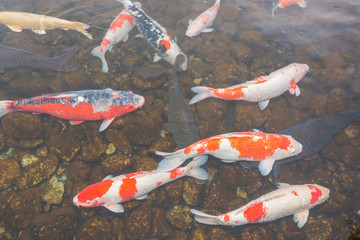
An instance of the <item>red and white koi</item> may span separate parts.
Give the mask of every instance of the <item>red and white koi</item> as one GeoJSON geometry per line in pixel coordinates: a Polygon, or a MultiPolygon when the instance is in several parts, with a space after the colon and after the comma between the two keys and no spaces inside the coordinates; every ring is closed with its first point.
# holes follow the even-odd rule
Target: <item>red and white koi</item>
{"type": "Polygon", "coordinates": [[[306,4],[305,0],[279,0],[277,4],[273,3],[272,13],[272,17],[274,17],[276,10],[277,12],[278,7],[281,8],[283,8],[296,4],[303,8],[306,8],[307,6],[307,2],[306,4]]]}
{"type": "Polygon", "coordinates": [[[77,195],[73,198],[73,202],[76,206],[91,207],[103,206],[111,211],[119,213],[120,212],[124,212],[124,208],[120,203],[133,199],[141,200],[146,198],[149,192],[165,184],[185,176],[190,176],[200,180],[207,180],[209,176],[207,172],[203,169],[199,167],[208,160],[203,158],[199,158],[189,163],[186,167],[184,167],[175,169],[171,171],[148,171],[125,174],[116,177],[108,176],[102,182],[96,183],[85,188],[77,195]]]}
{"type": "MultiPolygon", "coordinates": [[[[100,46],[94,48],[91,53],[92,55],[100,58],[102,62],[102,71],[107,74],[108,70],[108,66],[105,58],[105,54],[107,51],[111,51],[112,47],[117,43],[121,41],[126,42],[128,38],[128,35],[135,25],[135,20],[126,9],[123,9],[116,17],[112,22],[103,39],[100,46]]],[[[141,3],[138,2],[133,3],[141,8],[141,3]]]]}
{"type": "Polygon", "coordinates": [[[296,155],[302,151],[302,145],[290,136],[286,135],[264,133],[262,132],[234,132],[210,137],[197,142],[185,148],[179,150],[172,153],[168,153],[156,151],[156,154],[165,157],[159,163],[157,170],[170,170],[182,164],[186,159],[199,156],[206,154],[219,158],[224,162],[230,163],[242,160],[249,161],[259,161],[258,167],[262,175],[268,175],[271,170],[275,160],[279,160],[285,158],[296,155]]]}
{"type": "Polygon", "coordinates": [[[181,54],[185,56],[185,60],[179,66],[184,72],[187,68],[187,59],[186,55],[182,52],[180,48],[177,44],[176,40],[167,30],[151,17],[146,14],[142,8],[135,5],[129,0],[115,0],[121,3],[136,20],[136,25],[140,33],[157,52],[154,57],[154,63],[162,59],[163,59],[173,65],[175,64],[175,60],[177,55],[181,54]]]}
{"type": "Polygon", "coordinates": [[[253,80],[227,88],[221,88],[217,89],[201,86],[190,88],[193,92],[198,93],[190,100],[189,104],[192,104],[207,98],[212,97],[228,100],[243,100],[251,102],[258,102],[260,109],[263,110],[268,106],[270,99],[281,95],[288,90],[290,94],[298,96],[300,95],[300,90],[297,84],[305,75],[309,68],[310,67],[306,64],[293,63],[276,71],[267,76],[261,76],[253,80]]]}
{"type": "Polygon", "coordinates": [[[208,27],[212,26],[213,22],[215,19],[219,10],[221,0],[216,0],[215,4],[202,13],[194,20],[189,20],[189,25],[186,31],[185,35],[190,37],[194,37],[202,32],[211,32],[215,29],[208,27]]]}
{"type": "Polygon", "coordinates": [[[114,91],[111,89],[107,89],[103,90],[88,90],[64,92],[64,93],[49,94],[15,101],[8,100],[4,101],[0,101],[0,117],[1,117],[10,112],[19,111],[48,114],[60,118],[70,120],[70,125],[77,125],[87,120],[103,120],[103,121],[98,131],[103,131],[110,125],[114,118],[135,110],[143,105],[145,100],[142,96],[126,91],[114,91]]]}
{"type": "Polygon", "coordinates": [[[307,221],[310,209],[322,203],[328,199],[331,190],[316,184],[294,185],[283,183],[278,184],[278,189],[264,195],[252,201],[240,208],[224,214],[216,216],[207,214],[194,209],[189,210],[195,215],[195,220],[201,223],[212,225],[238,226],[253,223],[260,223],[272,221],[286,216],[293,215],[294,222],[297,223],[298,228],[302,228],[307,221]]]}

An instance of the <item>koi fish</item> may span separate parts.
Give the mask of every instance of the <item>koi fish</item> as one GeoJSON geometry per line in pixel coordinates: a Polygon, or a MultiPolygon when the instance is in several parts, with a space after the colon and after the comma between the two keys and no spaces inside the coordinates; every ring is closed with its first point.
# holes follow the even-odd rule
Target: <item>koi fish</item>
{"type": "Polygon", "coordinates": [[[195,143],[185,148],[179,150],[172,153],[168,153],[156,151],[156,154],[165,157],[159,163],[157,170],[170,170],[182,164],[186,159],[207,154],[222,159],[223,162],[230,163],[242,160],[249,161],[258,161],[259,163],[258,167],[261,174],[265,176],[269,174],[275,161],[281,159],[299,154],[302,150],[302,145],[290,136],[277,134],[272,134],[260,132],[234,132],[210,137],[195,143]]]}
{"type": "Polygon", "coordinates": [[[163,59],[173,65],[175,64],[175,60],[177,55],[182,54],[185,56],[185,62],[181,63],[180,67],[184,72],[187,68],[187,59],[185,55],[181,50],[177,44],[176,40],[167,30],[151,17],[146,14],[143,9],[135,5],[129,0],[115,0],[121,3],[136,20],[136,25],[140,33],[157,52],[155,53],[153,61],[156,62],[163,59]]]}
{"type": "Polygon", "coordinates": [[[221,0],[216,0],[215,4],[211,7],[202,13],[194,20],[189,20],[189,25],[186,31],[185,35],[191,37],[195,36],[201,33],[202,32],[211,32],[215,29],[208,27],[212,26],[213,22],[215,19],[219,10],[221,0]]]}
{"type": "Polygon", "coordinates": [[[149,192],[165,184],[185,176],[190,176],[200,180],[207,180],[209,176],[207,172],[199,167],[206,161],[199,159],[191,162],[185,167],[175,169],[167,172],[161,171],[148,171],[131,173],[114,177],[108,176],[101,182],[96,183],[85,188],[77,195],[73,199],[74,206],[91,207],[103,206],[113,212],[119,213],[125,211],[121,203],[133,199],[141,200],[147,198],[149,192]]]}
{"type": "MultiPolygon", "coordinates": [[[[112,22],[103,39],[100,46],[94,48],[91,53],[92,55],[100,58],[102,63],[102,71],[107,74],[108,70],[108,66],[105,58],[105,54],[107,51],[111,51],[112,47],[117,43],[121,41],[126,42],[128,38],[128,35],[135,25],[135,20],[126,9],[123,9],[116,17],[112,22]]],[[[137,2],[134,2],[134,5],[141,7],[141,3],[137,2]]]]}
{"type": "Polygon", "coordinates": [[[199,86],[190,89],[197,94],[190,100],[189,104],[193,104],[206,98],[213,97],[228,100],[243,100],[251,102],[258,102],[259,106],[261,110],[265,109],[268,105],[271,98],[277,97],[287,91],[293,95],[300,96],[300,89],[296,84],[304,77],[309,68],[306,64],[293,63],[276,71],[267,76],[261,76],[253,80],[227,88],[214,89],[209,87],[199,86]]]}
{"type": "Polygon", "coordinates": [[[74,30],[79,32],[83,34],[90,39],[93,37],[85,30],[89,28],[89,25],[80,22],[64,20],[59,18],[42,15],[35,14],[31,13],[19,12],[4,11],[0,13],[0,23],[5,25],[11,30],[16,32],[20,32],[24,29],[29,29],[38,34],[45,34],[47,30],[52,30],[58,28],[65,30],[74,30]]]}
{"type": "Polygon", "coordinates": [[[0,45],[0,69],[11,68],[20,66],[24,66],[28,67],[46,69],[51,69],[59,71],[71,71],[75,70],[80,66],[77,64],[66,64],[67,61],[74,57],[75,53],[75,49],[73,48],[67,49],[61,56],[51,58],[26,51],[21,49],[9,47],[4,45],[0,45]]]}
{"type": "Polygon", "coordinates": [[[279,0],[277,4],[273,3],[272,13],[272,17],[274,17],[276,10],[277,12],[278,7],[280,8],[284,8],[295,4],[295,3],[301,7],[304,8],[308,7],[305,1],[306,0],[279,0]]]}
{"type": "Polygon", "coordinates": [[[131,112],[140,107],[144,104],[144,98],[139,95],[124,91],[114,91],[111,89],[106,89],[104,90],[92,90],[72,91],[68,92],[44,95],[25,99],[14,101],[7,100],[5,101],[0,101],[0,117],[1,117],[10,112],[18,111],[31,112],[36,113],[34,114],[45,113],[57,117],[70,120],[70,125],[77,125],[87,120],[103,120],[103,121],[98,131],[103,131],[110,125],[114,118],[122,115],[126,113],[131,112]]]}
{"type": "Polygon", "coordinates": [[[310,209],[322,203],[328,199],[331,190],[316,184],[294,185],[283,183],[278,184],[278,189],[264,195],[252,201],[240,208],[224,214],[217,216],[206,214],[194,209],[189,210],[195,215],[195,220],[201,223],[212,225],[239,226],[251,223],[258,223],[269,222],[286,216],[293,215],[293,219],[299,228],[303,227],[307,221],[310,209]]]}

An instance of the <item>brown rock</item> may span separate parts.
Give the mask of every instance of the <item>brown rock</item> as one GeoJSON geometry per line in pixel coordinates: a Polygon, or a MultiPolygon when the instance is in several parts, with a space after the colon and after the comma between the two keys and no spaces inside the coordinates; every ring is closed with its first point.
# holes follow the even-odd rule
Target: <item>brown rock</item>
{"type": "Polygon", "coordinates": [[[110,222],[105,218],[103,217],[93,217],[88,219],[87,219],[80,227],[77,233],[76,234],[76,239],[80,240],[99,239],[111,239],[112,237],[111,230],[112,230],[110,222]]]}
{"type": "Polygon", "coordinates": [[[59,157],[68,162],[72,160],[79,151],[81,147],[80,138],[81,136],[74,131],[70,130],[69,131],[59,134],[55,135],[48,140],[47,143],[50,153],[55,154],[59,157]]]}
{"type": "Polygon", "coordinates": [[[220,10],[219,15],[225,20],[232,21],[236,21],[236,19],[238,19],[240,13],[240,9],[236,4],[231,2],[231,3],[225,2],[227,3],[220,3],[222,4],[220,10]]]}
{"type": "Polygon", "coordinates": [[[164,136],[155,141],[152,145],[150,149],[150,152],[160,151],[165,152],[170,152],[174,150],[176,146],[175,142],[171,134],[164,136]]]}
{"type": "Polygon", "coordinates": [[[61,240],[72,239],[76,229],[77,221],[77,214],[74,208],[60,208],[52,210],[49,214],[42,214],[35,217],[33,221],[32,227],[33,239],[46,240],[52,239],[55,240],[61,240]]]}
{"type": "Polygon", "coordinates": [[[323,89],[342,88],[348,88],[351,83],[351,75],[345,70],[341,68],[326,68],[316,71],[310,78],[315,79],[314,84],[323,89]]]}
{"type": "Polygon", "coordinates": [[[261,37],[261,33],[257,31],[244,31],[240,33],[239,32],[238,36],[241,41],[250,46],[265,46],[266,44],[266,40],[265,40],[261,37]]]}
{"type": "MultiPolygon", "coordinates": [[[[222,59],[218,61],[213,65],[214,71],[214,76],[216,80],[216,84],[217,83],[227,82],[229,80],[229,76],[235,76],[240,80],[234,84],[238,84],[241,82],[245,79],[245,81],[248,77],[248,69],[246,65],[240,65],[236,63],[232,63],[229,58],[230,61],[226,61],[229,59],[222,60],[222,59]]],[[[232,86],[227,84],[226,86],[222,85],[221,87],[228,87],[232,86]]]]}
{"type": "Polygon", "coordinates": [[[242,63],[240,62],[245,62],[245,63],[250,61],[250,58],[251,60],[253,56],[251,48],[250,48],[246,45],[240,42],[236,42],[232,44],[233,51],[231,53],[233,57],[238,61],[236,62],[242,63]]]}
{"type": "Polygon", "coordinates": [[[284,109],[284,106],[280,107],[278,107],[273,110],[268,120],[265,124],[265,129],[266,127],[267,132],[274,132],[274,133],[279,131],[290,127],[303,122],[306,120],[307,114],[303,112],[293,108],[291,109],[284,109]]]}
{"type": "Polygon", "coordinates": [[[326,95],[315,95],[311,101],[311,104],[309,104],[309,110],[308,110],[311,115],[315,117],[322,117],[326,115],[326,111],[327,97],[326,95]]]}
{"type": "Polygon", "coordinates": [[[172,233],[172,231],[167,220],[166,219],[166,213],[163,209],[157,208],[153,208],[151,212],[152,220],[151,228],[150,232],[151,236],[155,238],[160,239],[167,237],[172,233]]]}
{"type": "Polygon", "coordinates": [[[4,148],[5,144],[5,137],[3,132],[0,128],[0,150],[2,150],[4,148]]]}
{"type": "Polygon", "coordinates": [[[64,189],[64,183],[59,181],[57,176],[53,175],[50,179],[42,184],[39,188],[40,192],[41,192],[41,196],[44,201],[49,204],[61,204],[63,199],[64,189]]]}
{"type": "Polygon", "coordinates": [[[176,240],[181,240],[188,239],[188,237],[186,233],[184,232],[174,232],[170,237],[169,239],[176,240]]]}
{"type": "Polygon", "coordinates": [[[20,176],[19,176],[16,181],[16,185],[20,188],[19,189],[23,190],[36,185],[53,174],[55,172],[58,165],[58,161],[57,157],[53,155],[49,155],[43,159],[36,162],[28,166],[21,172],[20,176]]]}
{"type": "Polygon", "coordinates": [[[87,131],[86,133],[87,141],[83,141],[82,144],[81,151],[82,149],[82,159],[87,162],[92,162],[98,160],[101,154],[105,153],[105,152],[107,148],[106,144],[104,143],[102,135],[99,132],[95,131],[87,131]]]}
{"type": "Polygon", "coordinates": [[[235,107],[235,128],[240,131],[250,131],[254,128],[256,128],[262,125],[269,117],[270,113],[270,109],[266,108],[265,110],[261,111],[256,103],[249,103],[242,101],[237,101],[235,107]]]}
{"type": "Polygon", "coordinates": [[[345,60],[342,54],[338,52],[333,52],[335,53],[330,53],[326,55],[327,56],[323,58],[322,61],[327,68],[340,68],[345,67],[348,65],[345,60]]]}
{"type": "Polygon", "coordinates": [[[110,129],[106,131],[105,135],[107,140],[115,145],[118,150],[125,154],[128,154],[132,152],[132,146],[126,137],[122,132],[122,131],[111,129],[110,129]]]}
{"type": "Polygon", "coordinates": [[[156,120],[152,118],[147,118],[146,115],[144,116],[135,118],[133,121],[128,124],[124,131],[124,133],[127,137],[127,138],[132,144],[141,145],[149,145],[160,137],[160,129],[156,120]],[[143,120],[146,119],[146,121],[143,120]]]}
{"type": "Polygon", "coordinates": [[[216,43],[205,42],[205,44],[202,44],[195,47],[195,51],[196,55],[203,59],[207,62],[214,63],[218,61],[218,59],[222,59],[220,58],[226,59],[230,54],[230,47],[226,44],[222,42],[214,42],[216,43]]]}
{"type": "Polygon", "coordinates": [[[166,184],[165,187],[167,194],[169,203],[172,204],[178,204],[180,203],[182,199],[183,189],[182,185],[183,179],[179,179],[179,180],[166,184]]]}
{"type": "Polygon", "coordinates": [[[353,209],[348,209],[352,207],[351,202],[351,197],[346,194],[347,193],[342,193],[335,191],[330,191],[330,195],[329,200],[319,206],[319,212],[323,213],[328,212],[334,213],[335,212],[342,212],[350,210],[352,210],[353,209]]]}
{"type": "MultiPolygon", "coordinates": [[[[339,173],[338,176],[338,180],[345,189],[352,192],[360,189],[360,180],[358,177],[358,171],[352,170],[347,170],[349,171],[344,171],[339,173]]],[[[330,186],[329,184],[328,186],[330,186]]]]}
{"type": "Polygon", "coordinates": [[[17,138],[21,139],[34,138],[38,137],[41,133],[43,129],[42,123],[40,117],[29,113],[11,113],[7,115],[5,115],[2,119],[2,123],[4,134],[10,137],[17,138]]]}
{"type": "Polygon", "coordinates": [[[2,190],[8,188],[13,182],[20,174],[20,169],[19,164],[14,160],[9,160],[11,159],[7,160],[0,160],[0,190],[2,190]]]}
{"type": "Polygon", "coordinates": [[[69,164],[66,168],[65,172],[67,177],[71,180],[77,182],[81,180],[83,180],[87,178],[90,172],[90,167],[85,163],[81,161],[77,161],[69,164]]]}
{"type": "Polygon", "coordinates": [[[191,206],[195,206],[199,205],[202,201],[204,196],[205,188],[205,184],[199,184],[195,179],[191,178],[187,178],[184,182],[183,191],[183,198],[187,204],[191,206]]]}
{"type": "Polygon", "coordinates": [[[83,69],[78,69],[80,70],[70,72],[64,75],[64,81],[71,90],[85,89],[89,89],[90,85],[91,86],[89,78],[83,69]]]}
{"type": "Polygon", "coordinates": [[[42,75],[38,73],[33,74],[35,75],[29,74],[25,76],[19,77],[11,81],[8,87],[9,92],[13,94],[25,95],[30,96],[37,96],[43,94],[47,91],[48,80],[42,77],[42,75]]]}
{"type": "Polygon", "coordinates": [[[198,227],[195,230],[190,233],[188,239],[191,240],[206,240],[208,239],[207,235],[203,229],[198,227]]]}
{"type": "Polygon", "coordinates": [[[332,225],[334,221],[334,219],[330,218],[325,218],[324,216],[318,215],[314,216],[310,215],[305,227],[303,230],[305,233],[307,239],[311,238],[312,239],[333,239],[330,237],[334,234],[332,225]]]}
{"type": "Polygon", "coordinates": [[[226,110],[226,106],[227,106],[226,102],[218,99],[212,98],[202,101],[196,104],[196,110],[197,108],[196,117],[196,121],[206,121],[210,124],[212,124],[218,122],[225,116],[226,110]]]}
{"type": "Polygon", "coordinates": [[[241,233],[241,239],[276,239],[273,233],[274,232],[269,231],[267,227],[267,229],[263,228],[259,228],[253,225],[248,225],[241,233]]]}
{"type": "Polygon", "coordinates": [[[341,156],[342,161],[348,165],[351,169],[358,169],[359,167],[359,162],[358,160],[359,152],[358,148],[355,147],[351,145],[344,145],[341,150],[342,154],[342,158],[341,156]]]}
{"type": "Polygon", "coordinates": [[[211,240],[231,240],[231,238],[227,233],[226,231],[220,228],[216,227],[212,228],[211,229],[208,233],[208,239],[211,240]]]}
{"type": "Polygon", "coordinates": [[[40,212],[41,206],[41,199],[40,192],[36,189],[29,189],[19,192],[14,195],[9,203],[7,208],[5,210],[5,214],[9,223],[13,228],[18,230],[23,229],[29,226],[35,216],[40,212]]]}
{"type": "Polygon", "coordinates": [[[132,167],[133,162],[131,158],[127,156],[120,154],[118,155],[116,155],[110,156],[103,160],[101,164],[102,168],[102,172],[106,175],[114,175],[114,176],[122,174],[131,167],[132,167]]]}
{"type": "Polygon", "coordinates": [[[44,142],[43,138],[27,139],[20,139],[20,140],[8,137],[6,142],[9,147],[13,147],[30,148],[35,148],[42,144],[44,142]]]}
{"type": "Polygon", "coordinates": [[[189,208],[178,205],[177,205],[175,206],[167,212],[166,217],[170,223],[175,229],[186,232],[187,231],[189,231],[192,227],[192,219],[190,216],[189,208]]]}
{"type": "Polygon", "coordinates": [[[132,213],[131,211],[130,215],[126,218],[125,223],[126,235],[128,239],[143,239],[149,235],[151,224],[151,210],[148,208],[142,207],[138,207],[140,208],[136,208],[132,213]]]}
{"type": "Polygon", "coordinates": [[[353,105],[353,103],[349,98],[348,100],[348,95],[349,93],[342,88],[334,88],[328,93],[327,108],[327,114],[334,114],[345,110],[350,108],[348,107],[353,105]]]}

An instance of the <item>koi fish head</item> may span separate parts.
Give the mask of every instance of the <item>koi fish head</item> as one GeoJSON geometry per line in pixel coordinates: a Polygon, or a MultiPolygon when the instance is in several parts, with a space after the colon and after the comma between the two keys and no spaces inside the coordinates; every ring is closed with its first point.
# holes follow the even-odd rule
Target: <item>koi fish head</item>
{"type": "Polygon", "coordinates": [[[303,147],[302,144],[297,141],[292,137],[290,136],[286,136],[288,137],[290,141],[290,145],[288,146],[290,146],[289,151],[291,152],[291,156],[297,155],[301,152],[303,147]]]}
{"type": "Polygon", "coordinates": [[[73,201],[74,205],[78,206],[87,207],[92,207],[101,206],[105,204],[104,197],[109,190],[113,183],[113,180],[109,179],[103,181],[89,186],[84,189],[77,195],[73,198],[73,201]]]}
{"type": "Polygon", "coordinates": [[[210,17],[208,13],[207,13],[199,16],[196,20],[192,21],[192,20],[189,21],[189,25],[186,31],[185,35],[189,37],[192,37],[197,35],[201,33],[206,27],[210,21],[210,17]]]}
{"type": "Polygon", "coordinates": [[[302,144],[295,140],[295,139],[288,135],[281,135],[277,142],[277,147],[279,148],[275,150],[274,154],[274,158],[280,160],[278,159],[282,159],[297,155],[298,154],[302,151],[302,144]]]}
{"type": "Polygon", "coordinates": [[[294,82],[297,83],[302,79],[309,70],[309,66],[306,64],[297,63],[293,63],[287,66],[288,74],[292,76],[293,76],[294,82]]]}
{"type": "Polygon", "coordinates": [[[324,202],[329,198],[330,190],[322,186],[315,184],[310,184],[306,186],[309,188],[311,195],[311,197],[310,204],[315,205],[316,205],[320,204],[324,202]]]}
{"type": "Polygon", "coordinates": [[[126,107],[130,110],[129,112],[141,107],[144,105],[145,99],[140,95],[135,94],[130,91],[114,91],[113,93],[113,97],[112,104],[116,107],[118,107],[122,109],[125,107],[126,107]]]}

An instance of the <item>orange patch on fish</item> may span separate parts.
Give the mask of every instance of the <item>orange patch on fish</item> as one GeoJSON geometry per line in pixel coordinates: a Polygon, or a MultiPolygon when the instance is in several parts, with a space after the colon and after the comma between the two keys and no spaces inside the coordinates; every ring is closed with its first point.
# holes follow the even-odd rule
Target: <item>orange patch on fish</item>
{"type": "Polygon", "coordinates": [[[312,204],[313,204],[318,201],[319,197],[322,196],[322,191],[319,189],[311,185],[308,185],[308,187],[311,191],[311,194],[312,198],[310,202],[312,204]]]}
{"type": "Polygon", "coordinates": [[[125,178],[122,180],[122,184],[120,187],[119,194],[122,200],[121,201],[123,202],[134,198],[135,194],[139,191],[138,190],[136,186],[137,180],[134,178],[125,178]]]}
{"type": "Polygon", "coordinates": [[[224,221],[228,222],[229,220],[230,222],[230,218],[228,214],[223,214],[224,221]]]}
{"type": "Polygon", "coordinates": [[[184,170],[179,170],[181,169],[177,168],[171,171],[170,172],[170,179],[174,179],[184,173],[184,170]]]}
{"type": "Polygon", "coordinates": [[[297,192],[295,191],[290,192],[296,196],[299,196],[297,192]]]}
{"type": "Polygon", "coordinates": [[[291,89],[295,92],[297,86],[295,82],[295,79],[292,78],[290,81],[290,89],[291,89]]]}
{"type": "Polygon", "coordinates": [[[205,13],[200,16],[202,24],[204,24],[204,25],[208,23],[210,20],[210,15],[206,13],[205,13]]]}
{"type": "Polygon", "coordinates": [[[244,94],[243,89],[248,88],[248,86],[239,86],[239,87],[228,89],[213,89],[209,88],[209,90],[213,91],[215,95],[228,100],[232,100],[237,99],[243,97],[245,97],[245,92],[244,94]]]}
{"type": "Polygon", "coordinates": [[[217,138],[213,138],[211,137],[200,141],[185,148],[184,153],[187,154],[191,153],[193,151],[197,151],[198,154],[202,154],[206,152],[204,151],[215,151],[219,149],[220,148],[221,140],[222,139],[217,138]]]}
{"type": "Polygon", "coordinates": [[[162,49],[163,52],[165,52],[170,49],[171,45],[169,41],[164,39],[164,40],[161,41],[159,45],[159,48],[162,49]]]}
{"type": "Polygon", "coordinates": [[[109,179],[89,186],[79,193],[78,197],[77,197],[79,202],[85,202],[88,200],[92,201],[93,200],[101,197],[108,192],[114,181],[109,179]]]}
{"type": "Polygon", "coordinates": [[[110,27],[110,31],[114,32],[119,28],[121,28],[125,21],[129,22],[131,25],[135,25],[133,23],[134,19],[135,18],[130,15],[126,14],[121,14],[114,22],[110,27]]]}
{"type": "Polygon", "coordinates": [[[267,81],[267,79],[266,79],[262,76],[260,77],[259,77],[253,80],[257,82],[254,84],[259,84],[263,83],[267,81]]]}
{"type": "Polygon", "coordinates": [[[110,41],[107,39],[103,39],[103,40],[101,44],[101,48],[100,49],[102,53],[103,51],[103,49],[110,44],[110,41]]]}
{"type": "Polygon", "coordinates": [[[158,181],[160,182],[157,182],[157,186],[160,186],[162,183],[162,181],[158,181]]]}
{"type": "Polygon", "coordinates": [[[258,222],[260,219],[265,217],[267,213],[267,210],[262,201],[259,203],[251,204],[243,213],[248,222],[255,223],[253,222],[258,222]]]}

